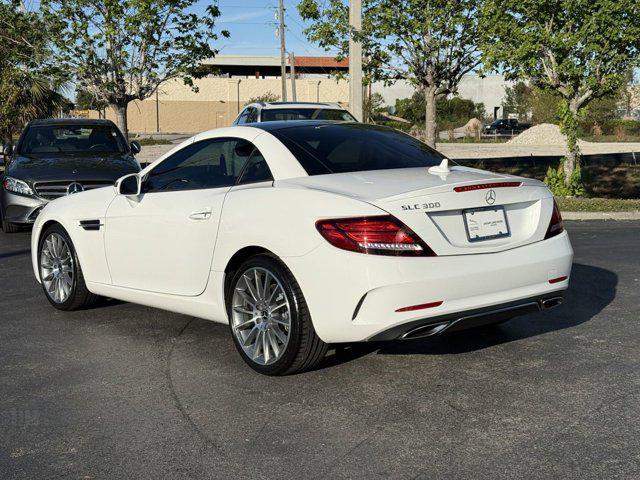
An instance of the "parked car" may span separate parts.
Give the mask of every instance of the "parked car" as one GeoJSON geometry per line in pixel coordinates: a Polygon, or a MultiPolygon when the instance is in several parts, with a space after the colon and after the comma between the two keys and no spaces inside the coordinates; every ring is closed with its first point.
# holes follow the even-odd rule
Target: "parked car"
{"type": "Polygon", "coordinates": [[[562,302],[572,266],[572,249],[550,190],[538,180],[451,165],[441,154],[411,136],[386,127],[356,123],[305,121],[288,121],[218,129],[196,135],[138,173],[123,176],[113,188],[93,190],[62,198],[46,206],[36,220],[32,235],[32,267],[48,301],[60,311],[82,308],[102,296],[130,301],[228,324],[235,346],[246,363],[259,372],[276,376],[315,367],[333,343],[410,339],[504,321],[514,316],[554,307],[562,302]]]}
{"type": "Polygon", "coordinates": [[[518,134],[531,127],[531,124],[527,123],[522,123],[515,119],[498,119],[488,125],[484,126],[483,133],[486,134],[493,134],[514,135],[518,134]]]}
{"type": "Polygon", "coordinates": [[[32,224],[44,205],[56,198],[86,190],[113,185],[116,179],[126,174],[138,172],[141,166],[133,156],[142,149],[136,140],[128,144],[116,125],[107,120],[71,119],[47,119],[32,121],[26,126],[15,147],[4,145],[5,171],[1,178],[0,205],[0,215],[3,232],[16,232],[21,225],[32,224]]]}
{"type": "Polygon", "coordinates": [[[328,120],[353,122],[357,120],[345,109],[339,103],[316,103],[294,102],[258,102],[247,105],[239,114],[238,117],[234,120],[233,125],[240,125],[250,123],[256,123],[274,121],[307,120],[328,120]]]}

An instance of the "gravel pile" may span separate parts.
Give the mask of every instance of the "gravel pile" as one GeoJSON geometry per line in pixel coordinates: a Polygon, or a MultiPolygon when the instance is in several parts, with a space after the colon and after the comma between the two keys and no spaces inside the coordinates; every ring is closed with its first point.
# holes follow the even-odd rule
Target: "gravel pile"
{"type": "MultiPolygon", "coordinates": [[[[516,145],[566,145],[566,137],[561,132],[559,126],[552,124],[540,124],[530,128],[508,141],[507,144],[516,145]]],[[[579,144],[589,143],[587,142],[579,141],[579,144]]]]}

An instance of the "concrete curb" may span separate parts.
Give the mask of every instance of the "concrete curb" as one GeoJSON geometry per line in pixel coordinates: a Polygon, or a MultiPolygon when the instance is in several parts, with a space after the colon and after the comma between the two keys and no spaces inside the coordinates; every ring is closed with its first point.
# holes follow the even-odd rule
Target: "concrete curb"
{"type": "Polygon", "coordinates": [[[640,211],[618,212],[568,212],[562,211],[561,213],[563,220],[640,220],[640,211]]]}

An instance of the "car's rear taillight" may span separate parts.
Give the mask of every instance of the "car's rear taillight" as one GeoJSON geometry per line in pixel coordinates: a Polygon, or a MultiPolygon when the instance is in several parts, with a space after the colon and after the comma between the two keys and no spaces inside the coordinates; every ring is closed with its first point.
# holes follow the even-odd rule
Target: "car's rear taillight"
{"type": "Polygon", "coordinates": [[[558,206],[554,198],[553,210],[549,226],[546,233],[545,238],[546,239],[553,237],[559,234],[564,231],[561,214],[558,206]]]}
{"type": "Polygon", "coordinates": [[[338,248],[355,252],[370,254],[400,256],[435,256],[434,252],[410,229],[396,218],[390,215],[378,216],[321,220],[316,222],[316,228],[327,241],[338,248]]]}

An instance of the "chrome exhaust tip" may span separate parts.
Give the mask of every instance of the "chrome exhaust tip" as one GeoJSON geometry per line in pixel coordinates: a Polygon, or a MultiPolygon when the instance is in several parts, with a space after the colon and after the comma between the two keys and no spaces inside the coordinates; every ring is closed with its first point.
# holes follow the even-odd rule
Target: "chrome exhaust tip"
{"type": "Polygon", "coordinates": [[[545,310],[548,309],[553,308],[562,304],[565,298],[561,297],[554,297],[552,298],[546,299],[541,301],[541,309],[545,310]]]}
{"type": "Polygon", "coordinates": [[[404,333],[399,339],[406,340],[416,339],[423,338],[433,336],[438,334],[445,330],[451,323],[451,322],[436,323],[438,324],[423,325],[412,329],[404,333]]]}

